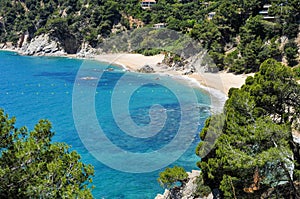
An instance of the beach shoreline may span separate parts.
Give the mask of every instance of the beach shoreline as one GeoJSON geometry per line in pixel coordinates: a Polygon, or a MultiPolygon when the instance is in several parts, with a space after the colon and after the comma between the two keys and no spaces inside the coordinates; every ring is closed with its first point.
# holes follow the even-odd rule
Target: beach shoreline
{"type": "MultiPolygon", "coordinates": [[[[237,75],[221,71],[216,73],[204,72],[196,72],[192,74],[187,75],[183,75],[183,71],[175,71],[170,68],[162,67],[161,64],[164,58],[164,55],[160,54],[152,56],[145,56],[140,54],[126,53],[118,53],[114,54],[113,53],[109,54],[105,54],[95,55],[86,58],[80,57],[75,54],[55,55],[51,55],[46,54],[41,56],[51,56],[72,58],[81,59],[88,59],[115,65],[123,68],[124,70],[132,72],[136,72],[144,66],[148,65],[154,69],[154,74],[163,75],[167,75],[178,81],[184,82],[193,87],[198,88],[210,95],[212,100],[212,107],[216,107],[216,112],[218,112],[222,109],[224,104],[227,99],[229,89],[233,87],[234,88],[240,88],[244,84],[247,77],[249,76],[253,76],[253,74],[247,74],[237,75]]],[[[9,51],[17,53],[21,55],[23,54],[17,49],[0,49],[0,50],[5,51],[9,51]]]]}
{"type": "Polygon", "coordinates": [[[212,106],[213,108],[214,106],[215,112],[219,112],[222,110],[226,100],[227,100],[228,92],[230,88],[240,88],[244,84],[247,77],[255,74],[248,74],[236,75],[232,73],[222,72],[213,73],[207,72],[196,72],[192,74],[188,75],[183,75],[183,71],[175,71],[170,68],[167,68],[161,64],[165,56],[161,54],[153,56],[146,56],[139,54],[119,53],[117,54],[110,54],[96,55],[94,59],[99,61],[116,65],[120,66],[126,70],[133,72],[138,72],[143,66],[148,65],[154,69],[154,74],[162,75],[166,75],[171,77],[175,80],[179,80],[183,83],[187,83],[188,85],[201,90],[211,96],[212,106]]]}
{"type": "Polygon", "coordinates": [[[247,74],[236,75],[232,73],[228,73],[223,71],[215,73],[205,72],[196,72],[192,74],[188,75],[182,75],[183,71],[175,71],[169,68],[163,68],[160,64],[165,56],[161,54],[153,56],[145,56],[140,54],[120,53],[117,54],[112,54],[96,55],[94,59],[96,60],[121,66],[121,67],[132,72],[136,72],[144,66],[148,65],[154,69],[155,73],[160,74],[165,74],[175,76],[180,76],[190,80],[198,82],[201,87],[207,87],[218,90],[225,94],[227,96],[229,89],[233,87],[236,88],[240,88],[244,84],[247,77],[255,75],[253,73],[247,74]]]}
{"type": "Polygon", "coordinates": [[[153,56],[145,56],[140,54],[120,53],[115,54],[107,54],[97,55],[93,58],[97,61],[103,62],[120,66],[126,70],[132,72],[138,72],[143,66],[148,65],[154,69],[154,74],[161,75],[166,75],[181,83],[185,83],[189,86],[199,89],[209,95],[211,100],[211,107],[212,113],[218,113],[222,112],[225,103],[228,98],[228,92],[231,87],[240,88],[244,84],[247,77],[255,74],[249,74],[235,75],[231,73],[223,72],[212,73],[208,72],[196,72],[192,74],[188,75],[184,75],[182,70],[177,71],[173,70],[169,67],[164,66],[161,64],[164,58],[164,55],[160,54],[153,56]]]}

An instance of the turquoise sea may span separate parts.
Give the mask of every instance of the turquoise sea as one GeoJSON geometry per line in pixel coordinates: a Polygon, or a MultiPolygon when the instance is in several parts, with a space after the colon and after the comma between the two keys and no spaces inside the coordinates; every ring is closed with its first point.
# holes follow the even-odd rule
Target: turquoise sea
{"type": "MultiPolygon", "coordinates": [[[[94,99],[94,108],[99,124],[105,135],[114,145],[129,153],[151,153],[166,147],[171,141],[175,139],[179,130],[183,132],[190,131],[190,123],[197,124],[197,128],[192,132],[191,144],[181,157],[169,166],[178,165],[182,166],[187,170],[197,169],[196,163],[199,159],[194,153],[196,145],[200,141],[198,135],[209,113],[205,107],[209,107],[210,103],[209,96],[197,89],[193,89],[198,105],[192,103],[187,91],[192,89],[187,85],[171,77],[127,72],[116,66],[110,66],[100,62],[76,59],[52,57],[36,57],[20,56],[13,52],[0,51],[0,106],[8,115],[17,117],[17,127],[25,125],[31,130],[41,117],[52,121],[53,129],[56,133],[53,141],[65,142],[80,153],[84,162],[91,164],[95,167],[95,176],[93,180],[94,189],[92,194],[97,198],[113,198],[140,199],[154,198],[157,193],[163,193],[163,189],[159,185],[157,181],[158,175],[165,168],[159,168],[153,172],[149,167],[149,172],[141,173],[143,167],[147,171],[147,166],[165,161],[168,156],[167,152],[154,158],[145,166],[143,160],[136,164],[136,172],[126,172],[130,166],[130,159],[125,156],[118,156],[124,164],[114,168],[108,164],[103,163],[94,155],[100,152],[96,146],[104,147],[106,152],[103,156],[113,163],[119,164],[120,160],[114,160],[114,152],[95,137],[91,137],[91,132],[96,132],[95,127],[91,120],[83,115],[76,118],[83,129],[86,129],[86,138],[90,142],[95,140],[95,152],[83,144],[85,133],[79,135],[74,120],[74,109],[78,110],[73,98],[74,85],[79,86],[85,96],[84,89],[95,88],[94,99]],[[124,126],[122,120],[128,113],[133,121],[138,127],[147,126],[151,121],[151,117],[165,121],[157,133],[147,137],[128,135],[131,130],[131,124],[127,124],[124,118],[124,126]],[[122,95],[117,95],[121,92],[125,94],[132,91],[129,100],[122,99],[122,95]],[[189,110],[196,110],[199,114],[198,118],[189,115],[189,110]],[[116,122],[113,109],[119,109],[117,113],[121,122],[116,122]],[[131,88],[142,82],[151,82],[153,83],[141,84],[136,90],[131,88]],[[78,71],[84,65],[84,71],[78,75],[78,71]],[[156,104],[159,109],[150,109],[156,104]],[[191,120],[186,122],[181,126],[182,120],[191,120]],[[101,73],[101,77],[98,83],[97,78],[101,73]],[[193,107],[185,106],[189,104],[193,107]],[[119,90],[115,91],[117,86],[119,90]],[[169,87],[165,85],[173,85],[169,87]]],[[[85,109],[84,104],[88,103],[82,99],[81,108],[85,109]]],[[[178,148],[186,143],[175,143],[178,148]]],[[[162,124],[158,122],[153,124],[155,128],[162,124]]]]}

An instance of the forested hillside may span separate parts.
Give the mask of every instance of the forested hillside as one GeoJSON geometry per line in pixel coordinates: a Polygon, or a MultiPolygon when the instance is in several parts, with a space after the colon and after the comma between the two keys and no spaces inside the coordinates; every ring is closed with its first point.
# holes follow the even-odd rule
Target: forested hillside
{"type": "Polygon", "coordinates": [[[274,58],[280,62],[284,56],[290,66],[297,65],[298,50],[295,40],[299,31],[300,9],[300,4],[298,0],[287,1],[283,0],[264,1],[256,0],[218,0],[206,2],[199,0],[160,0],[150,9],[141,9],[140,0],[12,0],[1,0],[0,5],[0,43],[11,41],[16,45],[21,35],[28,33],[30,39],[39,34],[48,33],[61,40],[67,38],[72,39],[76,50],[84,41],[95,47],[111,34],[120,31],[132,29],[141,26],[151,26],[156,23],[166,23],[167,28],[185,33],[200,41],[208,49],[211,56],[220,69],[229,69],[233,72],[240,73],[257,71],[261,63],[268,58],[274,58]],[[269,5],[266,11],[265,5],[269,5]]]}

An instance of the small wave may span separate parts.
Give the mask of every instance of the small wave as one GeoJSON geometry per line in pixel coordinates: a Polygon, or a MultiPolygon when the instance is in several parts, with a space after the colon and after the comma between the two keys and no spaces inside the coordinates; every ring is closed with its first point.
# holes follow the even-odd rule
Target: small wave
{"type": "Polygon", "coordinates": [[[222,91],[209,87],[203,85],[195,79],[187,76],[177,75],[176,75],[164,73],[158,75],[163,76],[168,76],[175,80],[181,81],[192,87],[196,88],[200,88],[202,90],[206,92],[210,95],[211,99],[211,106],[210,106],[212,114],[213,113],[221,113],[223,110],[224,105],[226,101],[228,98],[222,91]]]}
{"type": "Polygon", "coordinates": [[[94,80],[98,78],[94,77],[88,76],[86,77],[82,77],[79,79],[84,80],[94,80]]]}

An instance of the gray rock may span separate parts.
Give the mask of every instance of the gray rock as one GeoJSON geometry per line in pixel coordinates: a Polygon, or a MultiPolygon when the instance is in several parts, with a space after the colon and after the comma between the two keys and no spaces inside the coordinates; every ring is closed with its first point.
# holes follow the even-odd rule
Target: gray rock
{"type": "Polygon", "coordinates": [[[191,66],[187,71],[182,74],[184,75],[188,75],[193,74],[196,70],[194,66],[191,66]]]}
{"type": "Polygon", "coordinates": [[[196,193],[197,186],[196,181],[198,176],[200,176],[200,171],[198,170],[192,170],[192,172],[187,172],[188,176],[188,180],[186,184],[183,185],[183,187],[176,187],[170,190],[165,190],[164,194],[159,194],[154,198],[157,199],[213,199],[213,195],[211,192],[207,197],[199,198],[195,198],[194,195],[195,191],[196,193]]]}
{"type": "Polygon", "coordinates": [[[293,137],[293,141],[299,144],[300,146],[300,137],[294,136],[293,137]]]}
{"type": "Polygon", "coordinates": [[[53,55],[57,56],[64,55],[66,54],[61,45],[59,41],[52,38],[47,34],[42,34],[44,35],[40,35],[32,39],[29,44],[23,45],[20,50],[21,50],[22,54],[29,55],[45,55],[45,54],[49,55],[53,55]]]}
{"type": "Polygon", "coordinates": [[[193,195],[196,190],[197,186],[197,184],[195,183],[198,176],[200,176],[200,171],[198,170],[192,170],[192,172],[186,172],[188,173],[188,177],[189,179],[187,183],[185,185],[182,190],[182,195],[183,195],[182,199],[192,199],[194,198],[193,195]]]}
{"type": "Polygon", "coordinates": [[[91,47],[87,42],[83,42],[81,45],[79,52],[77,52],[76,56],[80,58],[93,58],[96,53],[97,55],[98,51],[96,49],[91,47]]]}
{"type": "Polygon", "coordinates": [[[170,197],[170,191],[167,189],[165,189],[163,196],[162,194],[158,194],[155,198],[156,199],[169,199],[170,197]]]}
{"type": "Polygon", "coordinates": [[[144,66],[136,71],[139,71],[137,72],[146,73],[154,73],[155,72],[153,68],[148,65],[146,65],[144,66]]]}

